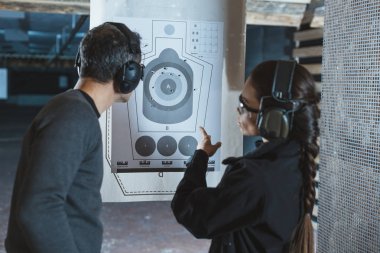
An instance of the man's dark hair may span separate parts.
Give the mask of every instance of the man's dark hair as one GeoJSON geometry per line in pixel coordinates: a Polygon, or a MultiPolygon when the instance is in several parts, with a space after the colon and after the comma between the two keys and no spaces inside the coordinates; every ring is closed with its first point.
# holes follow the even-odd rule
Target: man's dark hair
{"type": "Polygon", "coordinates": [[[116,28],[116,26],[110,23],[105,23],[90,30],[82,40],[80,44],[80,48],[79,52],[80,56],[80,77],[83,78],[87,77],[92,78],[102,83],[104,83],[114,79],[119,73],[123,64],[130,60],[133,60],[139,62],[141,57],[140,40],[139,34],[131,31],[125,24],[118,23],[116,28]]]}

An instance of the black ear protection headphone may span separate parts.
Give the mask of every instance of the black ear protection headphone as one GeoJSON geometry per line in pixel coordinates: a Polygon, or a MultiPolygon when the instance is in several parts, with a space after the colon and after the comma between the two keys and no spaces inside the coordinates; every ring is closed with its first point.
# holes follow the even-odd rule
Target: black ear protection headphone
{"type": "MultiPolygon", "coordinates": [[[[132,92],[138,85],[141,79],[143,81],[144,73],[144,65],[137,62],[133,60],[129,60],[123,64],[116,74],[114,78],[115,85],[121,93],[126,94],[132,92]]],[[[128,53],[135,54],[135,53],[131,47],[130,42],[130,38],[127,31],[124,26],[119,23],[111,22],[106,23],[109,24],[117,28],[128,40],[128,53]]],[[[78,75],[80,74],[81,59],[79,49],[76,58],[74,67],[77,67],[78,75]]]]}
{"type": "Polygon", "coordinates": [[[257,125],[261,136],[267,139],[286,139],[292,129],[294,112],[300,109],[300,105],[303,104],[303,100],[297,99],[292,99],[292,93],[293,76],[297,62],[293,61],[277,61],[274,78],[272,86],[272,96],[261,97],[260,107],[257,119],[257,125]]]}

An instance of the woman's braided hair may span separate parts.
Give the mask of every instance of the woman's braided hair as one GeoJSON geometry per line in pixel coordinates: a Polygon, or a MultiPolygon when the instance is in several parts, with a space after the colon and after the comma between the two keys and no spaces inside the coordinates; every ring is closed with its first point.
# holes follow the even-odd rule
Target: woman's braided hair
{"type": "MultiPolygon", "coordinates": [[[[313,228],[311,222],[311,217],[315,199],[315,186],[314,179],[316,175],[316,169],[317,165],[315,160],[319,153],[319,147],[318,143],[319,131],[318,120],[320,116],[320,111],[318,105],[320,98],[315,87],[315,83],[311,74],[302,66],[297,63],[293,76],[292,95],[294,99],[301,99],[305,101],[301,108],[295,112],[293,120],[293,127],[288,138],[300,141],[301,153],[299,167],[303,176],[303,187],[302,191],[304,216],[301,219],[294,232],[292,240],[290,244],[290,253],[313,253],[314,249],[313,228]]],[[[277,61],[267,61],[258,65],[251,73],[251,84],[254,86],[258,101],[263,96],[271,96],[273,80],[277,61]]]]}

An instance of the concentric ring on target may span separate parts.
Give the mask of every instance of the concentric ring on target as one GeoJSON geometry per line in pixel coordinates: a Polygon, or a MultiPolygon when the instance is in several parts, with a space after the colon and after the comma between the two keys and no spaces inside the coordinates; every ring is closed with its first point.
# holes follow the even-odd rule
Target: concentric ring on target
{"type": "Polygon", "coordinates": [[[179,64],[171,62],[162,62],[153,67],[149,72],[144,80],[144,94],[148,99],[149,103],[153,106],[161,110],[168,111],[176,110],[184,105],[192,95],[192,82],[189,74],[184,67],[179,64]]]}
{"type": "Polygon", "coordinates": [[[184,74],[176,68],[170,67],[165,67],[159,69],[153,73],[150,79],[149,84],[149,88],[150,94],[153,100],[160,104],[164,106],[173,106],[181,102],[185,97],[187,93],[188,88],[188,84],[184,74]]]}

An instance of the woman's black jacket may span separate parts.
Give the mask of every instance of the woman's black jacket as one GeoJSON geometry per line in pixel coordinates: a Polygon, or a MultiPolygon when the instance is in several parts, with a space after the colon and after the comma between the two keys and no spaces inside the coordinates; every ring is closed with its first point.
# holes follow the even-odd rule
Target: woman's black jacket
{"type": "Polygon", "coordinates": [[[300,156],[300,147],[297,141],[274,141],[263,144],[255,151],[238,158],[231,158],[224,160],[228,165],[220,182],[215,188],[207,187],[206,182],[206,175],[208,160],[207,154],[201,150],[196,150],[190,161],[184,177],[179,184],[171,204],[173,212],[178,222],[182,224],[197,238],[212,238],[210,252],[227,253],[231,252],[242,253],[283,253],[287,252],[292,233],[300,219],[302,208],[301,192],[302,182],[302,174],[298,167],[300,156]]]}

